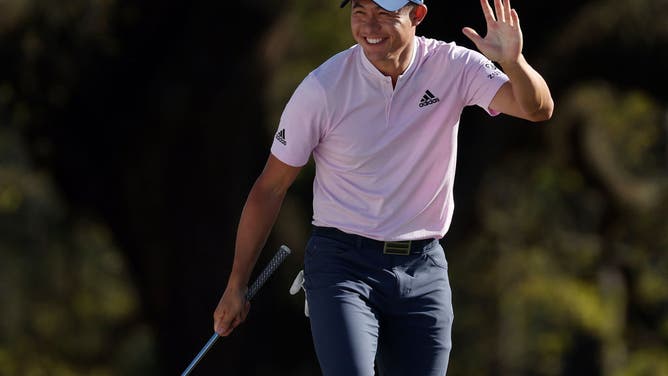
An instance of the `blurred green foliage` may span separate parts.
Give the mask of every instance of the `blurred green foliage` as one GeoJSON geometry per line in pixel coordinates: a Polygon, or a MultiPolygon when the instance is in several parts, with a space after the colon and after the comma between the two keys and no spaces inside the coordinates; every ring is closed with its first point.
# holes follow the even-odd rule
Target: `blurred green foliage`
{"type": "MultiPolygon", "coordinates": [[[[114,1],[77,1],[48,2],[24,0],[0,1],[0,36],[4,68],[0,84],[0,375],[118,375],[149,374],[155,363],[154,333],[139,311],[139,299],[123,258],[103,220],[94,215],[74,212],[60,196],[49,171],[36,166],[26,144],[25,132],[36,127],[48,127],[48,117],[65,103],[73,86],[78,84],[77,70],[85,66],[85,53],[112,53],[113,43],[109,28],[109,17],[114,1]]],[[[36,139],[33,148],[42,157],[49,155],[51,139],[36,139]]]]}
{"type": "Polygon", "coordinates": [[[45,173],[35,170],[31,165],[16,131],[5,125],[0,131],[0,260],[0,375],[118,375],[145,374],[142,370],[150,369],[154,358],[153,332],[140,316],[138,298],[124,262],[108,230],[100,221],[80,215],[72,216],[45,173]]]}
{"type": "Polygon", "coordinates": [[[455,299],[463,294],[467,304],[456,308],[455,337],[474,337],[464,342],[473,345],[464,352],[493,354],[490,363],[482,363],[455,350],[452,374],[489,374],[496,368],[507,375],[567,375],[575,372],[565,367],[582,352],[589,364],[599,364],[601,375],[668,375],[668,332],[664,329],[668,318],[668,184],[665,154],[667,149],[664,111],[654,99],[640,92],[621,92],[606,84],[580,84],[566,94],[542,141],[550,147],[540,150],[516,150],[487,170],[476,200],[480,227],[450,255],[455,299]],[[582,348],[582,338],[587,338],[593,348],[582,348]]]}
{"type": "Polygon", "coordinates": [[[309,72],[319,65],[327,58],[351,46],[355,43],[350,33],[349,19],[350,15],[348,10],[340,10],[327,1],[293,0],[277,20],[260,48],[259,53],[265,68],[270,71],[270,81],[267,85],[265,96],[266,104],[269,111],[268,126],[272,135],[278,123],[283,108],[289,99],[297,85],[302,81],[309,72]]]}

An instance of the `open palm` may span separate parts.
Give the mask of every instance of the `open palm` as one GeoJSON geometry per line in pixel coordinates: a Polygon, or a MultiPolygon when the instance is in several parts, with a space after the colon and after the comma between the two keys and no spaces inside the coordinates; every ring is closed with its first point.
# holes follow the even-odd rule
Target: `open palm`
{"type": "Polygon", "coordinates": [[[510,5],[510,0],[494,0],[494,5],[495,9],[493,12],[488,0],[480,0],[482,8],[486,21],[487,33],[483,39],[474,29],[467,27],[463,28],[463,33],[475,44],[479,51],[491,60],[501,64],[517,62],[521,54],[523,45],[523,39],[517,12],[510,5]]]}

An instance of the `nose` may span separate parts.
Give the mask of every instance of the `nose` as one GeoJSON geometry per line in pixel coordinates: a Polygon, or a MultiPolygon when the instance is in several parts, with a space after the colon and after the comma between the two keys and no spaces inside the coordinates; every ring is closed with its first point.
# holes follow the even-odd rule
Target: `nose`
{"type": "Polygon", "coordinates": [[[366,31],[376,31],[380,29],[380,24],[378,18],[374,16],[372,16],[368,18],[364,24],[366,31]]]}

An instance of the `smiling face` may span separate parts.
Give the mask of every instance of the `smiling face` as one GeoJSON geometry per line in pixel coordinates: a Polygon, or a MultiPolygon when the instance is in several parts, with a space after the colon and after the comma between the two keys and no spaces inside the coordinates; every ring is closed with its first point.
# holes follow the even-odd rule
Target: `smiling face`
{"type": "Polygon", "coordinates": [[[407,68],[411,58],[416,25],[420,23],[426,14],[426,7],[422,5],[407,5],[395,12],[386,11],[371,0],[353,0],[351,8],[351,28],[352,34],[357,43],[363,48],[366,56],[374,66],[384,73],[392,76],[400,74],[407,68]]]}

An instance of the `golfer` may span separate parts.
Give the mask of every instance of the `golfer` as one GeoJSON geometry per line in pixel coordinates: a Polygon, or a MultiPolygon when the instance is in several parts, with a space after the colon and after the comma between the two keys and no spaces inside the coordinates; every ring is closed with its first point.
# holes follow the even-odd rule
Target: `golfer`
{"type": "Polygon", "coordinates": [[[304,257],[305,286],[314,346],[324,376],[372,376],[375,362],[381,375],[422,376],[441,376],[446,373],[451,345],[453,314],[446,259],[439,241],[446,234],[453,214],[453,194],[459,122],[463,107],[477,105],[493,116],[502,113],[536,122],[550,119],[554,105],[546,82],[527,62],[522,54],[523,39],[518,16],[508,0],[494,0],[494,8],[485,0],[480,0],[488,31],[484,38],[471,28],[462,29],[480,52],[437,40],[416,36],[416,27],[426,19],[427,7],[422,0],[351,0],[351,32],[357,44],[327,60],[303,80],[284,109],[267,164],[251,190],[242,213],[237,234],[234,261],[228,285],[214,313],[214,329],[219,335],[226,336],[245,319],[250,306],[244,297],[251,272],[274,223],[288,188],[312,154],[316,168],[313,190],[313,230],[304,257]]]}

